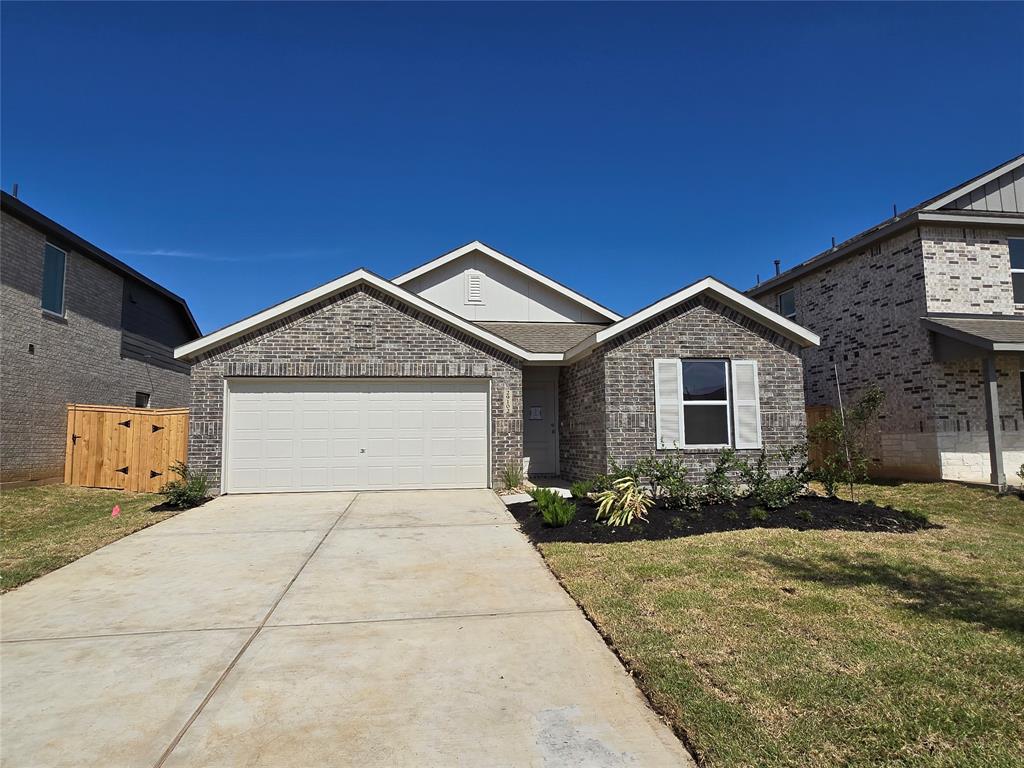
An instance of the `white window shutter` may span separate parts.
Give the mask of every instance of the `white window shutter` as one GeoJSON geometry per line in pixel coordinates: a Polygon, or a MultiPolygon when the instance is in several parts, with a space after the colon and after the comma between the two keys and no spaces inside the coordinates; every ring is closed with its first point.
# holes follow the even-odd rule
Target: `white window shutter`
{"type": "Polygon", "coordinates": [[[732,360],[732,373],[735,444],[736,449],[760,448],[762,444],[761,431],[757,361],[749,360],[732,360]]]}
{"type": "Polygon", "coordinates": [[[681,363],[679,359],[655,359],[654,365],[656,426],[656,448],[671,449],[681,447],[684,442],[682,428],[681,363]]]}

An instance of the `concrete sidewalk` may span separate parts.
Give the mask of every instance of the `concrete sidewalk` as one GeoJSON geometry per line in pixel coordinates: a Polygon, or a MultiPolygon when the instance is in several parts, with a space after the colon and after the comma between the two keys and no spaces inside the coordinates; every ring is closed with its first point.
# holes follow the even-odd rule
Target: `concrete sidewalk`
{"type": "Polygon", "coordinates": [[[684,748],[647,706],[628,675],[549,572],[495,495],[488,491],[228,496],[132,535],[0,598],[2,625],[2,714],[0,760],[4,766],[396,766],[692,766],[684,748]]]}

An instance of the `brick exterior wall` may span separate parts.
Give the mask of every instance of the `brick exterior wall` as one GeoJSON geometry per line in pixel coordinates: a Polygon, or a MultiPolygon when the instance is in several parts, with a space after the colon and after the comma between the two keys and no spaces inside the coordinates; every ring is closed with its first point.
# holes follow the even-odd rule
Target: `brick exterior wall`
{"type": "MultiPolygon", "coordinates": [[[[1024,231],[931,226],[910,229],[841,261],[805,275],[794,281],[797,322],[822,336],[819,348],[803,350],[807,404],[837,405],[835,364],[847,403],[875,383],[887,394],[871,446],[879,475],[911,479],[949,479],[988,482],[989,461],[981,358],[952,363],[935,360],[931,336],[919,320],[928,312],[1023,315],[1024,308],[1013,304],[1007,238],[1024,236],[1024,231]]],[[[1023,355],[997,356],[1001,421],[1004,432],[1004,462],[1009,476],[1024,462],[1024,417],[1019,380],[1023,355]]],[[[777,291],[756,298],[775,310],[777,291]]]]}
{"type": "MultiPolygon", "coordinates": [[[[562,422],[562,475],[569,479],[584,479],[607,470],[610,463],[627,464],[645,456],[679,454],[698,478],[714,463],[719,453],[718,449],[683,449],[676,451],[656,450],[654,363],[655,358],[708,358],[756,360],[758,365],[763,446],[772,451],[806,442],[806,421],[801,360],[796,345],[737,312],[703,296],[686,303],[610,342],[595,354],[563,370],[560,391],[562,422]],[[594,387],[603,387],[603,394],[595,396],[594,387]]],[[[741,456],[756,456],[757,450],[738,451],[741,456]]]]}
{"type": "Polygon", "coordinates": [[[0,254],[0,469],[0,482],[9,483],[55,480],[63,477],[66,431],[66,405],[70,402],[134,406],[136,390],[151,393],[153,407],[182,407],[189,403],[189,375],[121,357],[122,277],[74,250],[67,253],[65,285],[65,318],[44,314],[40,304],[45,235],[7,213],[3,213],[0,254]]]}
{"type": "Polygon", "coordinates": [[[522,370],[519,362],[371,288],[359,287],[338,294],[199,356],[193,363],[191,419],[189,452],[191,465],[207,473],[219,489],[221,478],[224,377],[357,377],[376,378],[399,377],[466,377],[491,379],[491,451],[492,485],[500,486],[501,472],[508,464],[522,464],[522,370]]]}

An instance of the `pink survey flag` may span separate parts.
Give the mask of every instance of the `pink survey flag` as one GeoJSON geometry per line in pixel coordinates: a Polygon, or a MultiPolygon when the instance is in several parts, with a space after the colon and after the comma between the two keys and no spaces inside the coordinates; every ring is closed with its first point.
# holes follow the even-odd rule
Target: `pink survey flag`
{"type": "Polygon", "coordinates": [[[111,517],[114,518],[118,517],[120,515],[121,509],[119,505],[115,504],[112,510],[111,517]]]}

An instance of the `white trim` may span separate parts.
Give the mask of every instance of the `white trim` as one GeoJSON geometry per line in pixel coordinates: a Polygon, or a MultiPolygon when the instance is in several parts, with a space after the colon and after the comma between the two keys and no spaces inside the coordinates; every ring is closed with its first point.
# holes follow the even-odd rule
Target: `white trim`
{"type": "Polygon", "coordinates": [[[780,315],[786,319],[795,322],[796,314],[796,305],[795,286],[790,286],[790,287],[778,292],[775,294],[776,300],[777,310],[780,315]],[[790,314],[782,314],[782,297],[786,294],[792,294],[793,308],[793,312],[790,314]]]}
{"type": "Polygon", "coordinates": [[[354,285],[363,284],[369,285],[474,337],[524,360],[541,362],[546,361],[556,362],[564,359],[561,353],[531,353],[419,297],[363,269],[359,269],[295,297],[175,349],[174,358],[186,357],[216,346],[270,323],[279,318],[295,312],[354,285]]]}
{"type": "Polygon", "coordinates": [[[44,253],[43,278],[40,295],[40,306],[43,312],[52,316],[62,318],[66,318],[66,291],[68,260],[68,251],[65,250],[46,240],[44,243],[44,253]],[[42,305],[45,291],[45,271],[46,249],[51,248],[62,253],[64,257],[61,281],[61,294],[60,311],[57,312],[42,305]]]}
{"type": "Polygon", "coordinates": [[[969,183],[955,189],[923,208],[924,211],[935,211],[997,178],[1024,165],[1024,155],[1002,165],[981,177],[969,183]]]}
{"type": "Polygon", "coordinates": [[[680,358],[679,363],[679,388],[680,417],[682,433],[682,443],[680,447],[686,449],[723,449],[733,447],[735,441],[732,427],[731,370],[730,361],[726,359],[702,358],[680,358]],[[690,444],[686,442],[685,423],[685,409],[687,405],[691,407],[712,406],[725,406],[727,418],[727,442],[720,444],[690,444]],[[687,402],[684,395],[685,389],[685,384],[683,372],[683,363],[717,363],[722,365],[725,372],[725,384],[726,400],[722,401],[714,400],[694,400],[687,402]]]}
{"type": "Polygon", "coordinates": [[[396,277],[391,281],[396,285],[402,285],[422,275],[430,272],[466,254],[477,251],[563,295],[613,321],[622,320],[621,316],[547,277],[491,248],[479,241],[474,241],[396,277]]]}
{"type": "Polygon", "coordinates": [[[646,321],[663,313],[675,306],[705,292],[730,307],[757,320],[763,324],[804,347],[817,346],[820,342],[819,336],[774,312],[712,277],[707,277],[604,329],[566,352],[565,359],[569,361],[588,352],[594,347],[611,339],[646,321]]]}
{"type": "Polygon", "coordinates": [[[918,222],[952,223],[977,226],[982,224],[1014,226],[1024,226],[1024,219],[1019,215],[1008,214],[1002,215],[998,212],[990,212],[986,214],[965,215],[960,209],[945,209],[938,211],[929,211],[916,214],[907,221],[912,221],[916,218],[918,222]]]}
{"type": "Polygon", "coordinates": [[[739,445],[738,436],[733,434],[733,443],[737,450],[748,449],[760,449],[763,445],[759,392],[759,374],[757,360],[731,360],[733,395],[733,410],[742,405],[753,405],[755,410],[756,432],[756,439],[754,445],[739,445]],[[735,390],[736,374],[736,368],[747,364],[753,368],[754,395],[752,400],[741,399],[735,390]]]}
{"type": "MultiPolygon", "coordinates": [[[[1016,274],[1020,274],[1024,275],[1024,268],[1014,268],[1012,261],[1012,254],[1010,254],[1011,258],[1011,266],[1010,270],[1011,278],[1011,292],[1016,306],[1019,307],[1024,304],[1024,301],[1018,301],[1016,296],[1013,292],[1013,276],[1016,274]]],[[[1008,253],[1010,250],[1010,241],[1019,241],[1024,248],[1024,238],[1017,238],[1007,237],[1007,243],[1008,253]]]]}

